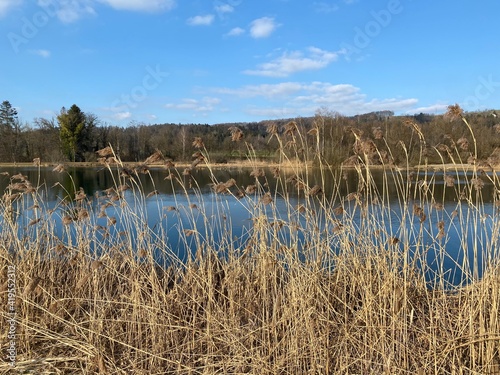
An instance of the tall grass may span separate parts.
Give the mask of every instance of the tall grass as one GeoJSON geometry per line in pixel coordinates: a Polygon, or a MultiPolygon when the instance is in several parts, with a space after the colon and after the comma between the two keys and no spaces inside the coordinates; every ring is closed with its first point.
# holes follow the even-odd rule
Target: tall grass
{"type": "MultiPolygon", "coordinates": [[[[319,132],[292,121],[282,129],[270,126],[269,136],[278,138],[280,163],[269,172],[257,164],[251,145],[246,145],[254,184],[242,187],[235,180],[217,181],[201,138],[195,140],[194,164],[186,169],[176,168],[170,161],[165,162],[165,180],[153,184],[172,184],[176,206],[165,206],[155,191],[145,192],[138,174],[151,178],[148,164],[162,162],[161,152],[151,156],[142,167],[129,171],[110,148],[100,151],[104,167],[113,178],[114,185],[94,198],[76,189],[54,207],[47,206],[42,184],[33,185],[22,175],[11,176],[1,204],[0,266],[4,275],[9,265],[16,266],[17,373],[49,374],[230,374],[500,374],[500,303],[499,226],[498,210],[489,212],[481,190],[484,181],[494,185],[493,205],[498,206],[500,186],[497,174],[483,174],[476,162],[468,179],[458,165],[446,169],[445,182],[456,196],[456,206],[450,211],[436,190],[440,182],[424,163],[410,170],[410,165],[392,166],[389,149],[383,153],[371,140],[356,133],[357,186],[347,186],[341,170],[325,164],[321,154],[319,132]],[[229,202],[243,205],[253,223],[240,239],[233,236],[229,202]],[[212,171],[214,208],[208,209],[207,197],[190,173],[202,165],[212,171]],[[374,183],[372,161],[377,156],[386,172],[382,188],[374,183]],[[459,257],[451,259],[446,244],[453,233],[460,237],[459,257]],[[148,227],[150,212],[152,204],[161,219],[148,227]],[[310,181],[312,164],[321,169],[319,181],[310,181]],[[456,275],[450,275],[446,264],[456,261],[456,275]],[[168,239],[174,229],[180,238],[174,245],[168,239]],[[178,248],[186,249],[189,255],[180,260],[178,248]],[[388,196],[396,189],[397,203],[388,196]]],[[[1,287],[1,332],[8,332],[7,281],[1,287]]],[[[13,373],[9,362],[0,362],[0,373],[13,373]]],[[[232,128],[232,140],[244,142],[244,134],[232,128]]],[[[450,157],[460,155],[458,148],[445,150],[450,157]]],[[[412,124],[425,149],[425,136],[412,124]]]]}

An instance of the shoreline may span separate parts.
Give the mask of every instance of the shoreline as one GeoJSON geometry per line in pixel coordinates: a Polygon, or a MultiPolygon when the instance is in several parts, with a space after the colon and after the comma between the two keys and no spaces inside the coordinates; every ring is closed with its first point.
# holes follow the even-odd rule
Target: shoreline
{"type": "MultiPolygon", "coordinates": [[[[260,161],[253,162],[245,161],[239,162],[234,161],[226,163],[203,163],[197,164],[196,168],[273,168],[277,167],[284,168],[304,168],[307,164],[300,162],[285,162],[281,163],[260,161]]],[[[106,168],[107,165],[99,162],[46,162],[39,165],[42,168],[53,168],[61,164],[66,167],[75,168],[106,168]]],[[[132,168],[138,167],[146,165],[151,169],[166,168],[164,163],[154,163],[146,164],[143,162],[122,162],[123,167],[132,168]]],[[[0,168],[13,168],[18,167],[22,168],[31,167],[39,167],[31,162],[9,163],[0,163],[0,168]]],[[[192,163],[182,161],[184,162],[174,163],[174,168],[187,168],[191,167],[192,163]]],[[[108,165],[112,168],[119,166],[116,162],[108,165]]],[[[308,163],[306,167],[314,167],[312,163],[308,163]]]]}
{"type": "MultiPolygon", "coordinates": [[[[283,168],[287,169],[292,168],[318,168],[310,162],[306,164],[300,161],[271,162],[261,161],[232,161],[225,163],[199,163],[196,168],[214,168],[218,169],[225,168],[283,168]]],[[[484,170],[492,172],[500,171],[500,165],[488,166],[482,166],[467,164],[456,164],[449,163],[445,164],[431,164],[410,166],[409,168],[397,166],[381,165],[370,165],[369,167],[376,170],[385,169],[443,171],[451,170],[456,171],[465,171],[484,170]]],[[[102,168],[107,166],[98,162],[46,162],[40,164],[40,168],[53,168],[61,164],[66,167],[75,168],[102,168]]],[[[13,168],[18,167],[23,168],[38,166],[31,162],[7,163],[0,162],[0,168],[13,168]]],[[[123,166],[127,168],[132,168],[145,165],[145,162],[122,162],[123,166]]],[[[192,163],[184,162],[174,163],[176,168],[189,168],[192,163]]],[[[151,169],[165,168],[163,163],[152,163],[147,165],[151,169]]],[[[349,165],[339,165],[332,168],[337,168],[350,170],[357,168],[357,166],[349,165]]],[[[117,166],[117,164],[109,164],[112,168],[117,166]]]]}

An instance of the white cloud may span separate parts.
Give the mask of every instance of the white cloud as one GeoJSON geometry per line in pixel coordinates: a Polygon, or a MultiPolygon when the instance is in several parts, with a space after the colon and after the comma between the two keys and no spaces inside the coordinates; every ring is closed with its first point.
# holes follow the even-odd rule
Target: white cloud
{"type": "Polygon", "coordinates": [[[22,4],[22,0],[0,0],[0,16],[2,16],[4,15],[11,9],[22,4]]]}
{"type": "Polygon", "coordinates": [[[228,4],[224,4],[216,6],[215,7],[215,11],[219,14],[230,13],[234,11],[234,7],[228,4]]]}
{"type": "Polygon", "coordinates": [[[399,112],[403,111],[406,112],[410,108],[418,103],[418,100],[414,98],[407,99],[389,98],[387,99],[374,99],[368,102],[364,103],[364,107],[368,109],[364,112],[378,111],[387,110],[391,110],[395,112],[399,112]]]}
{"type": "Polygon", "coordinates": [[[282,108],[276,107],[278,108],[262,108],[250,107],[245,110],[245,112],[251,115],[256,116],[262,117],[267,119],[270,118],[284,118],[298,116],[302,115],[296,109],[283,107],[282,108]]]}
{"type": "Polygon", "coordinates": [[[277,98],[289,96],[303,89],[303,85],[299,83],[291,82],[284,82],[286,83],[270,84],[252,85],[248,85],[238,89],[220,88],[213,89],[218,93],[223,94],[245,98],[257,97],[261,96],[269,99],[273,98],[277,98]]]}
{"type": "Polygon", "coordinates": [[[41,8],[46,8],[49,15],[53,16],[55,14],[60,21],[64,23],[71,23],[76,21],[82,17],[88,15],[95,15],[96,13],[92,0],[79,0],[81,1],[73,0],[38,0],[37,3],[41,8]]]}
{"type": "Polygon", "coordinates": [[[338,59],[339,55],[344,53],[344,51],[330,52],[314,47],[309,47],[307,57],[301,51],[294,51],[289,53],[285,52],[279,57],[269,62],[258,65],[257,69],[244,71],[245,74],[272,77],[286,77],[294,73],[307,70],[317,70],[325,67],[338,59]]]}
{"type": "Polygon", "coordinates": [[[199,112],[203,113],[212,112],[219,103],[220,105],[220,99],[213,97],[204,97],[200,100],[190,98],[186,98],[181,101],[181,103],[169,103],[165,105],[165,108],[183,111],[190,111],[199,112]]]}
{"type": "Polygon", "coordinates": [[[230,36],[238,36],[244,33],[245,31],[245,30],[239,27],[236,27],[232,29],[225,35],[230,36]]]}
{"type": "Polygon", "coordinates": [[[115,114],[112,116],[115,120],[120,121],[122,121],[131,118],[132,116],[131,112],[125,111],[127,112],[119,112],[115,114]]]}
{"type": "Polygon", "coordinates": [[[391,110],[395,112],[405,113],[416,106],[418,100],[414,98],[400,98],[368,99],[361,89],[351,84],[334,84],[327,82],[313,82],[309,83],[289,82],[274,84],[250,85],[235,89],[227,88],[216,88],[212,90],[219,94],[242,98],[264,98],[268,106],[264,107],[258,107],[253,104],[246,109],[247,113],[264,117],[285,117],[290,115],[311,116],[320,108],[325,107],[345,115],[351,115],[383,110],[391,110]]]}
{"type": "Polygon", "coordinates": [[[122,112],[126,111],[128,107],[125,105],[114,105],[116,106],[108,107],[101,107],[100,110],[107,112],[118,112],[122,111],[122,112]]]}
{"type": "Polygon", "coordinates": [[[204,97],[203,100],[205,103],[213,105],[219,104],[222,101],[218,98],[214,97],[204,97]]]}
{"type": "Polygon", "coordinates": [[[446,112],[448,109],[448,104],[433,104],[435,105],[425,106],[419,107],[411,109],[405,112],[408,114],[420,114],[418,113],[436,114],[446,112]]]}
{"type": "Polygon", "coordinates": [[[275,22],[274,18],[267,17],[263,17],[252,21],[250,28],[250,35],[254,38],[264,38],[270,36],[277,26],[275,22]]]}
{"type": "Polygon", "coordinates": [[[49,58],[51,56],[51,52],[48,50],[43,49],[39,49],[37,50],[31,50],[30,52],[44,58],[49,58]]]}
{"type": "Polygon", "coordinates": [[[153,12],[168,11],[175,7],[176,3],[175,0],[99,0],[99,1],[112,7],[115,9],[122,10],[138,11],[153,12]]]}
{"type": "Polygon", "coordinates": [[[164,106],[169,109],[188,110],[193,110],[198,107],[198,101],[194,99],[189,99],[187,98],[182,100],[182,103],[169,103],[164,106]]]}
{"type": "Polygon", "coordinates": [[[332,4],[324,2],[315,2],[314,1],[313,6],[316,12],[323,13],[331,13],[337,11],[339,8],[340,7],[336,4],[332,4]]]}
{"type": "Polygon", "coordinates": [[[210,14],[206,14],[208,15],[199,15],[188,19],[187,22],[188,25],[197,26],[201,26],[199,25],[206,26],[211,25],[214,20],[214,15],[210,14]]]}
{"type": "MultiPolygon", "coordinates": [[[[95,5],[99,3],[109,6],[117,10],[123,10],[149,12],[157,12],[170,10],[176,6],[176,0],[37,0],[37,5],[48,10],[50,15],[56,15],[58,19],[64,23],[71,23],[76,21],[84,16],[96,14],[95,5]]],[[[13,8],[22,4],[24,0],[0,0],[0,16],[4,15],[13,8]]]]}
{"type": "Polygon", "coordinates": [[[38,0],[37,3],[41,8],[47,8],[50,12],[55,13],[60,20],[65,23],[72,23],[87,15],[94,15],[97,13],[95,9],[96,4],[100,3],[118,10],[122,10],[148,12],[157,12],[171,10],[175,5],[175,0],[38,0]]]}

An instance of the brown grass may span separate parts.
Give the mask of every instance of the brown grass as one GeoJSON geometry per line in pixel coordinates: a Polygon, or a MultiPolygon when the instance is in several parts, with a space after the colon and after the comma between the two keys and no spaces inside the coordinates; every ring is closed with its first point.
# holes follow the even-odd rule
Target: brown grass
{"type": "MultiPolygon", "coordinates": [[[[231,232],[222,225],[229,214],[220,206],[222,221],[212,224],[204,210],[204,203],[193,200],[187,207],[158,207],[173,214],[185,213],[189,220],[178,228],[182,241],[197,243],[197,252],[185,262],[181,262],[166,239],[166,227],[145,228],[146,213],[141,208],[146,198],[133,176],[120,176],[120,169],[107,165],[117,182],[108,204],[122,208],[109,218],[106,228],[94,225],[98,211],[87,198],[48,210],[36,192],[24,193],[13,201],[3,199],[0,208],[3,213],[0,232],[0,267],[5,276],[9,266],[15,265],[17,373],[34,374],[459,374],[500,374],[500,266],[498,260],[499,213],[485,219],[492,233],[480,228],[473,234],[463,230],[469,220],[484,217],[482,201],[471,185],[463,204],[451,216],[434,200],[432,179],[423,183],[406,185],[404,165],[384,185],[398,190],[401,215],[397,220],[412,224],[389,231],[386,224],[395,218],[384,191],[377,191],[370,177],[370,166],[359,168],[360,185],[347,196],[325,196],[328,186],[311,184],[303,164],[294,166],[296,175],[288,182],[282,180],[280,193],[266,190],[265,176],[257,175],[251,188],[214,180],[214,186],[222,186],[220,194],[234,194],[235,201],[248,203],[253,225],[246,242],[233,242],[231,232]],[[424,230],[434,239],[432,249],[438,254],[444,249],[446,235],[458,226],[464,243],[476,238],[488,256],[482,257],[484,272],[481,278],[466,262],[458,265],[469,282],[451,286],[438,266],[427,264],[424,230]],[[28,224],[12,219],[12,210],[23,211],[35,201],[41,207],[28,224]],[[303,188],[299,207],[288,198],[299,181],[303,188]],[[281,216],[276,209],[276,199],[288,201],[288,217],[281,216]],[[133,204],[125,202],[117,187],[129,185],[133,204]],[[164,268],[157,263],[158,249],[171,264],[164,268]],[[193,225],[198,214],[205,218],[206,228],[193,225]],[[438,208],[443,220],[431,222],[432,212],[438,208]],[[58,237],[55,228],[60,220],[67,222],[58,237]],[[221,229],[224,234],[217,242],[212,234],[221,229]],[[434,270],[431,283],[425,273],[434,270]],[[465,206],[475,209],[465,215],[465,206]]],[[[8,332],[8,283],[2,284],[0,298],[0,330],[8,332]]],[[[302,147],[300,127],[293,122],[286,135],[302,147]]],[[[155,183],[181,183],[183,168],[169,171],[171,179],[155,183]]],[[[9,362],[0,362],[0,373],[13,373],[9,362]]],[[[203,154],[209,160],[201,140],[195,140],[203,154]]],[[[9,341],[4,334],[2,349],[4,356],[9,341]]],[[[250,169],[262,168],[250,158],[250,169]]],[[[500,191],[498,178],[494,178],[496,194],[500,191]]],[[[323,166],[323,173],[338,173],[323,166]]],[[[336,183],[343,184],[340,172],[336,183]]]]}

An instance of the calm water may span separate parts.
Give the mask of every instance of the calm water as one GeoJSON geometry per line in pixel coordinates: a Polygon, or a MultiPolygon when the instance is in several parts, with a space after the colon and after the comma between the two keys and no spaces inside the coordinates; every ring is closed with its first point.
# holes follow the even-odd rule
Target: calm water
{"type": "MultiPolygon", "coordinates": [[[[372,172],[372,189],[381,193],[380,198],[389,209],[379,213],[384,219],[385,231],[391,235],[411,237],[411,233],[419,231],[428,243],[426,258],[428,262],[447,271],[451,282],[456,283],[460,280],[460,273],[456,271],[455,262],[462,263],[464,256],[472,257],[476,249],[476,259],[482,262],[482,249],[487,248],[491,254],[491,243],[498,241],[498,213],[495,207],[495,185],[489,180],[495,177],[498,185],[498,177],[491,175],[483,176],[484,186],[481,190],[470,189],[468,185],[472,174],[453,174],[455,186],[447,186],[444,173],[440,172],[419,175],[403,172],[403,180],[409,179],[413,181],[412,188],[408,196],[412,204],[421,205],[428,216],[422,224],[417,216],[402,224],[399,196],[405,184],[394,182],[393,172],[380,171],[372,172]],[[437,229],[436,224],[441,220],[446,222],[445,255],[440,251],[443,240],[436,240],[437,229]],[[460,200],[460,192],[473,199],[472,204],[479,198],[483,202],[480,213],[471,205],[460,200]],[[468,244],[460,243],[460,232],[468,230],[468,244]],[[462,214],[454,218],[456,209],[462,214]],[[432,208],[437,202],[439,209],[432,208]],[[408,230],[409,226],[418,229],[408,230]]],[[[146,199],[139,199],[129,189],[124,195],[127,203],[145,217],[150,228],[162,228],[160,233],[177,252],[181,259],[186,259],[186,252],[197,246],[178,233],[184,229],[198,228],[202,236],[209,237],[216,243],[230,234],[236,248],[244,243],[252,226],[252,216],[259,197],[239,200],[229,195],[214,194],[212,183],[234,179],[238,187],[244,188],[256,183],[250,169],[236,168],[215,170],[214,174],[217,181],[213,181],[209,172],[203,168],[193,171],[192,176],[183,176],[181,170],[178,177],[180,181],[164,180],[169,171],[159,168],[150,170],[150,174],[138,174],[137,184],[145,194],[158,193],[146,199]],[[202,209],[193,210],[189,207],[193,204],[202,209]],[[206,222],[211,233],[202,233],[207,229],[206,222]]],[[[10,177],[21,172],[35,186],[39,186],[38,191],[47,209],[66,210],[65,198],[75,196],[75,192],[81,188],[89,198],[102,197],[90,200],[97,213],[105,189],[115,186],[117,173],[113,177],[108,171],[101,168],[73,168],[61,173],[52,172],[52,168],[11,167],[0,170],[9,173],[0,175],[0,191],[4,191],[10,183],[10,177]]],[[[262,185],[261,189],[272,192],[275,204],[264,207],[261,213],[273,220],[288,220],[291,210],[306,200],[303,192],[293,187],[295,183],[282,184],[294,175],[290,172],[280,172],[282,178],[277,180],[269,169],[259,180],[262,185]],[[279,197],[287,195],[287,200],[279,197]]],[[[355,171],[321,173],[318,169],[301,178],[311,187],[317,184],[327,187],[323,195],[338,202],[357,190],[361,180],[355,171]]],[[[26,225],[33,219],[33,210],[27,209],[34,202],[24,202],[17,210],[17,220],[26,225]]],[[[54,230],[58,236],[63,237],[62,214],[57,216],[54,230]]],[[[120,217],[120,207],[116,206],[107,209],[107,217],[120,217]]],[[[107,218],[95,218],[94,224],[106,227],[107,218]]],[[[361,224],[361,213],[354,210],[351,217],[361,224]]],[[[306,227],[308,223],[304,217],[296,215],[299,224],[306,227]]],[[[327,220],[319,218],[318,223],[327,227],[327,220]]],[[[474,266],[480,275],[482,268],[481,264],[474,266]]],[[[352,204],[348,203],[344,206],[348,209],[352,204]]],[[[321,217],[321,207],[317,209],[321,217]]],[[[117,225],[116,230],[124,229],[117,225]]],[[[132,228],[137,234],[138,228],[132,228]]],[[[375,208],[373,214],[378,215],[375,208]]]]}

